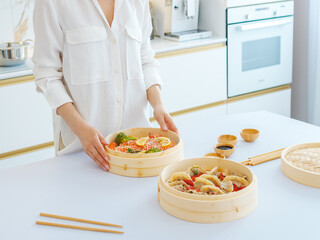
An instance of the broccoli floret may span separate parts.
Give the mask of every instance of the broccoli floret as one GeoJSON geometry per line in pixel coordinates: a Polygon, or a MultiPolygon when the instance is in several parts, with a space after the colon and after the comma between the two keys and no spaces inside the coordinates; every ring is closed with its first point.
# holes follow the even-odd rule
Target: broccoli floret
{"type": "Polygon", "coordinates": [[[122,132],[120,132],[117,136],[115,140],[115,141],[118,146],[122,143],[126,141],[127,136],[122,132]]]}
{"type": "Polygon", "coordinates": [[[133,137],[130,137],[126,136],[126,134],[122,132],[120,132],[117,136],[115,140],[115,141],[118,146],[122,143],[130,140],[134,140],[137,138],[133,137]]]}
{"type": "Polygon", "coordinates": [[[127,151],[129,153],[139,153],[141,151],[135,150],[135,151],[130,148],[128,148],[127,151]]]}
{"type": "Polygon", "coordinates": [[[153,153],[162,151],[158,148],[151,148],[153,149],[149,149],[149,150],[145,152],[148,153],[153,153]]]}

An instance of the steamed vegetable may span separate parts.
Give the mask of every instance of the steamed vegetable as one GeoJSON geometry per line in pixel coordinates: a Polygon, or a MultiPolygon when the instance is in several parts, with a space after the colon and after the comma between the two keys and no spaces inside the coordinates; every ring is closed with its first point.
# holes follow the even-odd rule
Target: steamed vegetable
{"type": "Polygon", "coordinates": [[[129,153],[138,153],[142,151],[134,150],[130,149],[132,148],[128,148],[127,151],[129,153]]]}
{"type": "Polygon", "coordinates": [[[158,148],[153,148],[148,150],[147,149],[146,153],[152,153],[158,152],[162,151],[158,148]]]}
{"type": "Polygon", "coordinates": [[[111,143],[111,145],[110,143],[108,147],[113,150],[117,147],[117,144],[114,142],[111,143]]]}
{"type": "Polygon", "coordinates": [[[115,141],[118,146],[122,143],[128,141],[137,139],[134,137],[126,136],[126,134],[122,132],[120,132],[117,136],[115,140],[115,141]]]}

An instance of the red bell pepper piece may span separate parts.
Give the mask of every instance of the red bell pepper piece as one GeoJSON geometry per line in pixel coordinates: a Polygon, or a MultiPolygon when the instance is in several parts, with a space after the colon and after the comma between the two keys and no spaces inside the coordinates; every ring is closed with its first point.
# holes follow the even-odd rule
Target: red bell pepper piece
{"type": "Polygon", "coordinates": [[[220,180],[223,181],[225,177],[222,172],[220,172],[219,177],[220,180]]]}
{"type": "Polygon", "coordinates": [[[194,186],[193,181],[191,180],[183,180],[186,184],[190,186],[194,186]]]}
{"type": "Polygon", "coordinates": [[[239,190],[240,189],[236,186],[238,185],[233,184],[233,191],[235,192],[239,190]]]}
{"type": "Polygon", "coordinates": [[[192,181],[195,181],[196,178],[201,176],[202,175],[204,174],[202,173],[200,173],[200,174],[192,176],[192,181]]]}

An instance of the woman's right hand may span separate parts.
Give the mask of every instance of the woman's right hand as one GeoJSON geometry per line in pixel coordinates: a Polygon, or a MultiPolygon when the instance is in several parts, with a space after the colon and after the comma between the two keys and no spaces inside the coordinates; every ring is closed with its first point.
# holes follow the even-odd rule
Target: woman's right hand
{"type": "Polygon", "coordinates": [[[104,145],[108,145],[108,144],[102,135],[98,130],[93,127],[89,125],[85,125],[80,131],[79,130],[77,135],[80,140],[84,150],[86,154],[90,156],[103,170],[108,171],[110,167],[109,162],[109,158],[105,150],[104,145]]]}
{"type": "Polygon", "coordinates": [[[103,170],[107,171],[110,167],[109,162],[109,158],[103,146],[108,144],[102,135],[98,130],[91,126],[85,121],[82,118],[76,109],[73,103],[69,102],[64,104],[57,108],[57,112],[64,120],[70,127],[80,140],[84,150],[103,170]]]}

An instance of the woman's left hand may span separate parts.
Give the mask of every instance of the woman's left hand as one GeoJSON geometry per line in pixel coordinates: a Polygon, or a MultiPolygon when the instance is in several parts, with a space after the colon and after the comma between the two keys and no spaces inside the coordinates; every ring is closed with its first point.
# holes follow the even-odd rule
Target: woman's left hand
{"type": "Polygon", "coordinates": [[[171,116],[168,114],[163,105],[159,105],[154,108],[154,117],[156,121],[157,121],[161,128],[161,129],[165,131],[170,130],[178,134],[179,134],[178,130],[171,116]]]}

